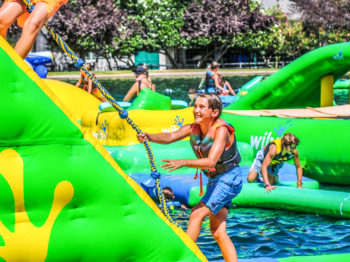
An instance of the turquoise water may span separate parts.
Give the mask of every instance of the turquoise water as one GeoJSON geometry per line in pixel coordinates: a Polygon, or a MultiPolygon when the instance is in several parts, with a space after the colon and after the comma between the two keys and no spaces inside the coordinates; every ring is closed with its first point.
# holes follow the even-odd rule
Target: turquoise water
{"type": "MultiPolygon", "coordinates": [[[[228,233],[236,247],[239,258],[253,258],[270,257],[275,258],[306,255],[308,256],[325,254],[346,253],[350,252],[350,220],[339,220],[315,214],[302,214],[289,211],[237,208],[239,209],[231,209],[228,216],[227,225],[228,233]]],[[[173,89],[172,99],[188,100],[187,93],[189,88],[197,88],[201,78],[199,77],[189,78],[153,78],[152,80],[156,87],[157,91],[164,94],[164,89],[173,89]]],[[[216,242],[211,235],[209,221],[207,218],[203,224],[201,234],[197,243],[204,255],[211,261],[222,260],[221,252],[216,242]]],[[[134,79],[101,79],[100,82],[117,100],[121,100],[134,82],[134,79]]],[[[234,89],[238,89],[245,83],[255,76],[234,76],[232,77],[227,77],[234,89]]],[[[182,211],[175,214],[174,218],[185,231],[189,218],[189,211],[182,211]]],[[[348,90],[335,90],[334,95],[337,104],[343,104],[348,103],[348,90]]],[[[77,81],[67,80],[67,82],[74,83],[77,81]]]]}

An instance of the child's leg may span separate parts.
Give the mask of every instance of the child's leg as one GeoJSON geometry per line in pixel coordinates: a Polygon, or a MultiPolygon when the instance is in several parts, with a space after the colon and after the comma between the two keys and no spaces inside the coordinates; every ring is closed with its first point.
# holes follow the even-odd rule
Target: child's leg
{"type": "Polygon", "coordinates": [[[8,29],[16,20],[25,10],[23,4],[22,6],[19,2],[13,1],[15,2],[4,2],[0,9],[0,35],[4,38],[6,39],[6,37],[8,29]]]}
{"type": "Polygon", "coordinates": [[[251,169],[248,175],[247,179],[249,183],[255,182],[256,178],[257,178],[258,174],[254,169],[251,169]]]}
{"type": "Polygon", "coordinates": [[[48,13],[47,8],[47,4],[42,2],[38,2],[37,4],[36,2],[35,8],[26,21],[24,25],[22,34],[20,38],[15,47],[15,49],[22,58],[25,58],[30,51],[35,41],[37,36],[41,29],[47,19],[48,13]]]}
{"type": "Polygon", "coordinates": [[[192,210],[190,216],[190,218],[188,226],[186,233],[191,237],[193,241],[197,241],[199,235],[201,230],[201,226],[204,219],[204,218],[208,216],[210,212],[209,208],[202,202],[199,202],[192,210]]]}
{"type": "Polygon", "coordinates": [[[210,226],[211,232],[213,236],[217,242],[219,246],[223,256],[226,262],[229,261],[237,262],[238,260],[236,250],[233,244],[226,231],[226,222],[227,218],[228,210],[227,208],[223,208],[214,216],[211,212],[210,217],[210,226]]]}

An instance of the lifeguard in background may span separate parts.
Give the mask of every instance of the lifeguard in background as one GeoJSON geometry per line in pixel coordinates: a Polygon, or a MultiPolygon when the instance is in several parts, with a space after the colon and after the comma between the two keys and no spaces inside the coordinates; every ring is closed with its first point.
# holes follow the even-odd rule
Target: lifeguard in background
{"type": "Polygon", "coordinates": [[[22,0],[5,0],[3,4],[0,9],[0,35],[6,39],[7,32],[9,27],[17,20],[17,25],[23,28],[21,36],[16,45],[15,49],[19,55],[23,58],[27,56],[31,49],[35,41],[37,36],[45,22],[64,4],[68,2],[68,0],[35,0],[31,1],[35,6],[33,11],[29,14],[22,0]]]}
{"type": "MultiPolygon", "coordinates": [[[[99,90],[99,89],[94,87],[92,81],[88,76],[83,70],[80,70],[81,74],[80,78],[76,84],[77,87],[81,87],[80,86],[83,82],[83,90],[87,91],[88,93],[92,93],[94,96],[103,102],[106,102],[107,100],[102,94],[99,90]]],[[[90,64],[86,64],[88,63],[84,64],[84,66],[95,78],[95,74],[92,72],[90,72],[91,68],[90,64]]]]}

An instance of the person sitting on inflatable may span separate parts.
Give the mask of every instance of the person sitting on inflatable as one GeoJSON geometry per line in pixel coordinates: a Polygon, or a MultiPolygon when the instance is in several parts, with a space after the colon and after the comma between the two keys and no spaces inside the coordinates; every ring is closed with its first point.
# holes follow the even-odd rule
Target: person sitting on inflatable
{"type": "Polygon", "coordinates": [[[193,111],[194,119],[194,123],[185,125],[176,131],[169,133],[163,133],[153,134],[145,133],[136,135],[138,139],[142,144],[146,140],[161,144],[167,144],[175,142],[189,136],[191,145],[198,159],[182,159],[174,160],[164,159],[162,167],[171,171],[178,169],[184,166],[201,169],[208,177],[207,191],[199,203],[192,209],[187,230],[187,234],[195,241],[199,238],[202,223],[205,218],[209,216],[212,235],[216,240],[226,261],[237,261],[237,254],[234,246],[226,231],[226,225],[227,215],[233,199],[240,193],[242,186],[242,179],[241,170],[239,164],[241,158],[236,146],[235,131],[233,127],[225,121],[219,118],[222,111],[222,103],[219,97],[215,94],[198,94],[193,111]]]}
{"type": "Polygon", "coordinates": [[[32,12],[29,14],[22,0],[5,0],[4,3],[0,9],[0,35],[6,39],[7,32],[9,27],[17,20],[18,26],[23,28],[21,36],[14,48],[19,55],[24,59],[30,51],[35,41],[37,36],[45,22],[64,4],[68,2],[68,0],[33,0],[31,1],[35,6],[32,12]]]}
{"type": "MultiPolygon", "coordinates": [[[[80,70],[81,74],[80,78],[76,84],[77,87],[80,87],[81,83],[83,83],[83,90],[85,90],[89,93],[91,93],[102,102],[106,102],[107,100],[102,94],[99,90],[99,89],[93,86],[93,82],[92,81],[85,72],[82,69],[80,70]]],[[[95,74],[94,73],[90,71],[91,67],[90,64],[87,63],[83,65],[95,78],[95,74]]]]}
{"type": "Polygon", "coordinates": [[[261,180],[262,179],[265,185],[265,191],[270,192],[277,187],[273,186],[279,182],[279,169],[283,166],[283,162],[294,159],[294,163],[296,167],[297,173],[297,187],[300,188],[302,187],[302,179],[303,171],[301,166],[298,152],[296,148],[299,143],[299,139],[295,135],[291,133],[287,133],[280,139],[273,140],[257,153],[256,157],[251,167],[248,177],[248,181],[249,183],[261,180]]]}
{"type": "Polygon", "coordinates": [[[219,79],[220,74],[217,72],[219,68],[219,66],[218,62],[214,61],[212,63],[211,61],[210,67],[206,72],[205,76],[203,77],[199,87],[201,89],[203,85],[204,82],[205,84],[205,92],[208,93],[215,93],[226,92],[226,88],[225,90],[220,84],[219,79]]]}
{"type": "Polygon", "coordinates": [[[226,90],[224,91],[219,92],[221,96],[227,96],[231,94],[231,95],[236,96],[236,94],[232,88],[229,82],[230,81],[225,80],[223,76],[221,75],[219,75],[219,80],[220,86],[224,86],[222,87],[226,90]]]}
{"type": "Polygon", "coordinates": [[[155,85],[153,84],[149,75],[147,67],[143,65],[139,65],[133,70],[134,72],[136,81],[135,82],[129,90],[123,99],[124,102],[130,101],[136,93],[137,97],[143,88],[148,88],[152,90],[153,91],[155,91],[155,85]]]}

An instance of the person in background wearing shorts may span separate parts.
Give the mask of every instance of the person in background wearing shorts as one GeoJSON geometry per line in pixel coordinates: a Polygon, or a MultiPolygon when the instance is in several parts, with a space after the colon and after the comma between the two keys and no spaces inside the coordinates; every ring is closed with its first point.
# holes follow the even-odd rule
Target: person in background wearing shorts
{"type": "Polygon", "coordinates": [[[145,133],[136,135],[138,139],[142,144],[146,140],[161,144],[167,144],[175,142],[189,136],[191,145],[198,159],[181,159],[173,160],[167,159],[161,160],[166,163],[161,166],[165,169],[169,169],[170,172],[185,166],[200,169],[209,177],[207,187],[207,191],[199,203],[193,207],[191,213],[187,230],[187,234],[195,241],[198,239],[203,221],[209,215],[211,233],[217,242],[220,248],[225,261],[237,261],[237,256],[235,248],[231,240],[226,231],[226,224],[228,212],[231,205],[232,199],[240,193],[242,186],[242,180],[241,171],[239,164],[241,158],[236,146],[235,131],[233,127],[225,121],[219,118],[222,111],[222,103],[219,97],[215,94],[198,94],[194,104],[193,114],[195,123],[182,126],[180,129],[171,133],[163,133],[153,134],[145,133]]]}
{"type": "Polygon", "coordinates": [[[279,170],[283,165],[284,162],[289,160],[294,159],[294,163],[296,167],[297,173],[297,187],[300,188],[302,187],[302,179],[303,171],[301,166],[298,152],[296,148],[299,143],[299,139],[295,135],[291,133],[287,133],[280,139],[273,140],[257,153],[256,157],[251,167],[248,177],[248,182],[250,183],[261,180],[265,183],[265,192],[270,192],[277,187],[273,186],[279,182],[279,170]]]}
{"type": "Polygon", "coordinates": [[[37,36],[45,22],[64,4],[68,2],[68,0],[33,0],[31,1],[35,6],[32,12],[29,14],[22,0],[5,0],[3,4],[0,9],[0,35],[6,39],[7,32],[9,27],[17,20],[18,26],[23,28],[22,34],[15,47],[16,52],[24,59],[30,51],[35,41],[37,36]]]}

